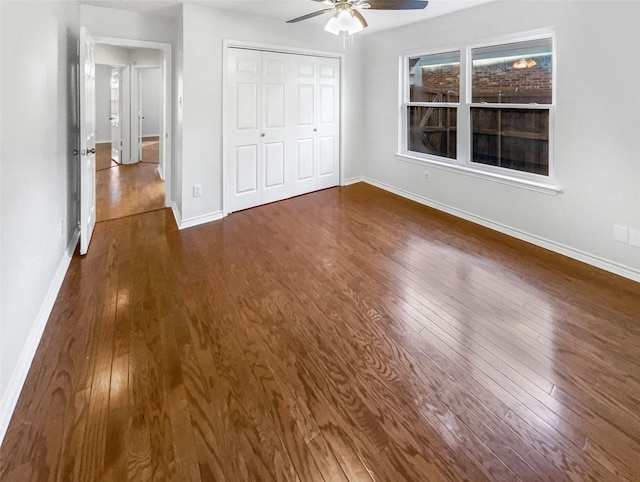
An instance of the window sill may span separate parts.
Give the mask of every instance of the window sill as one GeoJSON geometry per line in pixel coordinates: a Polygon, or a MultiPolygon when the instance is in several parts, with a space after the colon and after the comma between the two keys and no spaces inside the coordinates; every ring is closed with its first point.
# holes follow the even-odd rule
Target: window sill
{"type": "Polygon", "coordinates": [[[454,172],[490,181],[513,186],[538,192],[551,195],[556,195],[562,192],[561,186],[552,181],[547,183],[526,179],[475,169],[466,165],[454,164],[436,160],[413,156],[403,153],[396,153],[396,158],[405,162],[421,165],[427,165],[450,172],[454,172]]]}

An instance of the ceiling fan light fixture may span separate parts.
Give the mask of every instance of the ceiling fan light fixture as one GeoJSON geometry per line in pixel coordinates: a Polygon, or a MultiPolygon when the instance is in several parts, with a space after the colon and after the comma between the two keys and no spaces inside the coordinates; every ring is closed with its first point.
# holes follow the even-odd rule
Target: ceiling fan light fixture
{"type": "Polygon", "coordinates": [[[352,35],[363,30],[364,26],[360,20],[354,15],[351,8],[345,8],[339,10],[334,16],[330,18],[325,27],[325,30],[337,36],[342,31],[352,35]]]}

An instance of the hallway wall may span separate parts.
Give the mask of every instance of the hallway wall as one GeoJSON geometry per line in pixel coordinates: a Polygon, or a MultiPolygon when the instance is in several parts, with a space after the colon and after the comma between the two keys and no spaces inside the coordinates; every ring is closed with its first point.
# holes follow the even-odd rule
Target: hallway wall
{"type": "Polygon", "coordinates": [[[77,241],[78,158],[71,153],[79,147],[79,127],[77,122],[76,83],[77,48],[79,33],[79,15],[77,4],[67,1],[2,1],[0,4],[1,110],[0,277],[0,441],[5,432],[77,241]]]}

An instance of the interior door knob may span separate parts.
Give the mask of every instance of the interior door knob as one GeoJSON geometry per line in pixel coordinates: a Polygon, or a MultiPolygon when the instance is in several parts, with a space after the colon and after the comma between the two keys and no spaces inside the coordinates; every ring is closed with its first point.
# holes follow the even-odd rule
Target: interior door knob
{"type": "Polygon", "coordinates": [[[96,150],[95,151],[95,146],[94,148],[88,149],[86,151],[87,154],[95,154],[96,150]]]}

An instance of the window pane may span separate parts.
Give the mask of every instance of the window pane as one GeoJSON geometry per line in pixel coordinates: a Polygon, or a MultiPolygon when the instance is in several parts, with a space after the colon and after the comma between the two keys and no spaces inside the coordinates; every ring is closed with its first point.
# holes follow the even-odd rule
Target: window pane
{"type": "Polygon", "coordinates": [[[472,158],[474,162],[542,175],[549,175],[549,111],[545,110],[502,109],[486,108],[471,108],[471,116],[473,141],[472,146],[472,158]]]}
{"type": "Polygon", "coordinates": [[[409,58],[410,102],[459,102],[460,77],[460,52],[449,52],[447,53],[435,54],[409,58]]]}
{"type": "Polygon", "coordinates": [[[457,122],[457,108],[408,106],[408,150],[428,154],[455,159],[456,155],[457,134],[456,130],[457,122]]]}
{"type": "Polygon", "coordinates": [[[536,40],[472,49],[472,102],[477,103],[483,102],[496,103],[514,103],[525,104],[529,103],[552,104],[552,42],[550,38],[536,40]]]}

